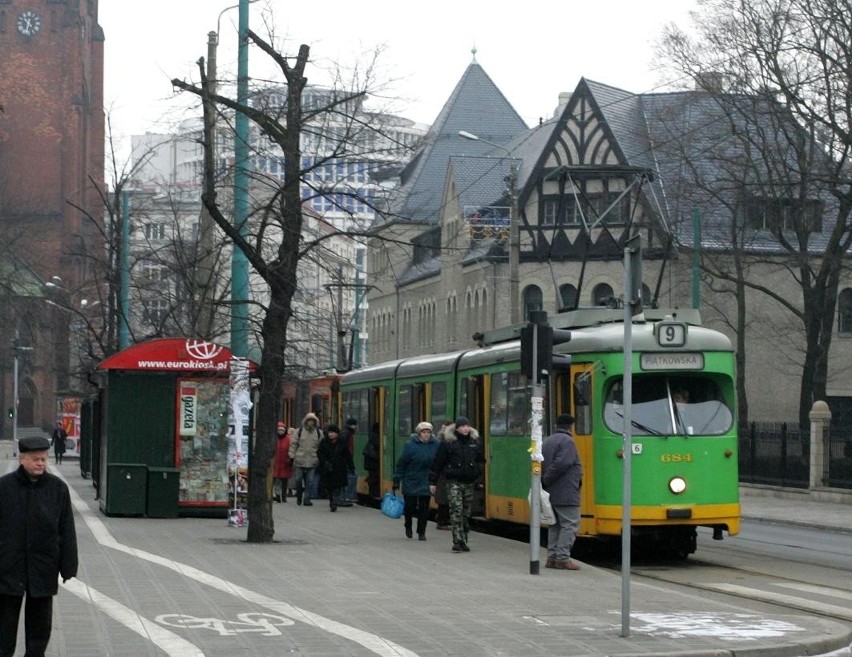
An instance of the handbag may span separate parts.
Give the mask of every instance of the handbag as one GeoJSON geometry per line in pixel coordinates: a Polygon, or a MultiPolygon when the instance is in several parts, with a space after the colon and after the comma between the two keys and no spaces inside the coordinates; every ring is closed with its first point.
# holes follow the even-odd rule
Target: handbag
{"type": "MultiPolygon", "coordinates": [[[[548,492],[542,488],[540,491],[539,512],[539,520],[541,524],[553,525],[556,521],[556,517],[550,502],[550,496],[548,492]]],[[[532,490],[527,497],[531,505],[531,500],[532,490]]]]}
{"type": "Polygon", "coordinates": [[[404,501],[398,496],[392,492],[388,492],[383,497],[381,505],[381,512],[385,515],[393,519],[398,519],[403,514],[404,508],[404,501]]]}

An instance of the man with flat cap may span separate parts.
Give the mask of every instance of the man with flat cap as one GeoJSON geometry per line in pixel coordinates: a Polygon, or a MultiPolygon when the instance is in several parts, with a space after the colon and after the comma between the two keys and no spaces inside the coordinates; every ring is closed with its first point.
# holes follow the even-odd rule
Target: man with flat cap
{"type": "Polygon", "coordinates": [[[570,414],[562,414],[557,417],[555,431],[544,440],[542,447],[543,460],[541,481],[543,487],[549,494],[556,520],[548,529],[548,555],[545,567],[560,570],[578,571],[580,567],[570,556],[579,526],[582,478],[583,471],[576,444],[572,434],[574,419],[570,414]]]}
{"type": "Polygon", "coordinates": [[[76,575],[78,564],[77,542],[72,507],[68,487],[62,480],[46,471],[50,441],[43,437],[26,437],[18,441],[19,465],[18,470],[0,477],[0,657],[14,657],[20,611],[26,597],[25,628],[26,657],[44,657],[52,628],[52,600],[58,589],[58,578],[60,574],[64,582],[76,575]]]}

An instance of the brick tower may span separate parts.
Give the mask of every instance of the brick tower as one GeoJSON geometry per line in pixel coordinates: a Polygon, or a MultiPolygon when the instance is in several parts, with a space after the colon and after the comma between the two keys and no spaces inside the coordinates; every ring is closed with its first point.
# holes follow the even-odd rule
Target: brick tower
{"type": "Polygon", "coordinates": [[[17,403],[18,413],[13,427],[50,428],[55,422],[58,404],[75,387],[69,383],[69,337],[75,332],[73,308],[99,284],[97,262],[103,260],[102,219],[105,207],[100,198],[104,180],[103,34],[98,22],[98,0],[0,0],[0,217],[0,369],[3,384],[0,391],[3,413],[2,438],[11,438],[9,410],[17,403]],[[18,399],[13,395],[13,363],[18,373],[18,399]],[[59,283],[52,288],[44,288],[43,281],[59,283]]]}
{"type": "Polygon", "coordinates": [[[103,188],[104,168],[103,58],[103,33],[97,21],[98,0],[0,0],[0,104],[4,108],[0,118],[0,239],[47,281],[58,274],[70,289],[84,283],[90,275],[87,254],[100,252],[93,240],[97,232],[85,213],[97,218],[103,217],[103,203],[98,199],[97,188],[103,188]]]}

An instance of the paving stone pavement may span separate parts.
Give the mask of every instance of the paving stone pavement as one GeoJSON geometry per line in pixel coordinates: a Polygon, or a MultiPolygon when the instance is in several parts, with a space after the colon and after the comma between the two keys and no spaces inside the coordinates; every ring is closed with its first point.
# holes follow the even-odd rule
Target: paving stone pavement
{"type": "MultiPolygon", "coordinates": [[[[633,581],[630,588],[630,635],[622,636],[622,580],[620,574],[583,564],[578,572],[544,570],[529,574],[529,545],[481,533],[472,534],[470,554],[451,554],[451,537],[430,523],[426,542],[405,539],[401,520],[389,520],[375,509],[356,505],[332,514],[322,500],[310,508],[274,503],[275,543],[259,545],[245,543],[247,529],[230,527],[224,519],[106,517],[100,512],[91,481],[81,478],[76,461],[68,460],[56,470],[68,483],[75,496],[81,561],[79,577],[61,586],[55,602],[54,632],[47,657],[213,657],[297,655],[303,657],[380,655],[397,657],[478,656],[554,656],[608,655],[614,657],[662,655],[794,657],[828,652],[851,644],[852,630],[845,623],[756,603],[747,608],[725,595],[633,581]]],[[[767,520],[788,520],[798,513],[800,520],[852,531],[848,506],[764,497],[760,491],[743,490],[743,513],[767,520]]],[[[15,461],[3,454],[0,474],[15,468],[15,461]]]]}

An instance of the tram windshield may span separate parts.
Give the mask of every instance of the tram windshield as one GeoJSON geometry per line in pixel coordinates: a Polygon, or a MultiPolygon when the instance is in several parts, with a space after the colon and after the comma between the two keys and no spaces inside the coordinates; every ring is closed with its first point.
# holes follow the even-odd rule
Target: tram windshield
{"type": "MultiPolygon", "coordinates": [[[[638,375],[633,377],[631,431],[632,435],[720,435],[729,431],[733,420],[732,410],[726,402],[718,383],[713,378],[657,375],[638,375]]],[[[612,382],[607,391],[604,412],[604,419],[608,428],[617,433],[624,433],[623,382],[619,379],[612,382]]]]}

